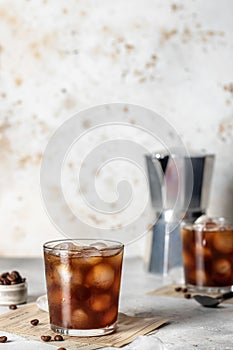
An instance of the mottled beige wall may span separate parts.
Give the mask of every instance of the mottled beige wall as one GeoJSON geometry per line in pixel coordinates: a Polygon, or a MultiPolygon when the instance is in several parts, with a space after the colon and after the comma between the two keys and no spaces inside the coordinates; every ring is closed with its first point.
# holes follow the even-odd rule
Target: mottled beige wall
{"type": "MultiPolygon", "coordinates": [[[[39,176],[40,163],[44,148],[55,129],[77,111],[106,102],[127,102],[139,104],[154,110],[166,118],[178,131],[188,148],[216,153],[216,161],[208,213],[232,216],[233,208],[233,162],[232,158],[233,142],[233,23],[232,19],[233,2],[229,0],[166,1],[162,0],[95,0],[45,1],[39,0],[0,0],[0,228],[1,236],[0,255],[40,255],[42,242],[59,236],[44,212],[40,197],[39,176]]],[[[139,241],[134,248],[140,254],[142,245],[139,241]]]]}

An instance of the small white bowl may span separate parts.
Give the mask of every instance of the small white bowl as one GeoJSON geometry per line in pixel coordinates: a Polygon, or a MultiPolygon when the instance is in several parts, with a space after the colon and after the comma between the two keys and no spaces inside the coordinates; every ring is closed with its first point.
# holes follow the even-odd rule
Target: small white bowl
{"type": "Polygon", "coordinates": [[[0,305],[10,305],[15,304],[13,305],[25,303],[27,300],[27,283],[25,282],[21,283],[12,285],[0,285],[0,305]]]}

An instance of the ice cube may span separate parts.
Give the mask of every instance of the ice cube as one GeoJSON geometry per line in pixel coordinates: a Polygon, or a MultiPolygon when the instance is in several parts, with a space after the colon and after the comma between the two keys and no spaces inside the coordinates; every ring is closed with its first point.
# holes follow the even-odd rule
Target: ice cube
{"type": "Polygon", "coordinates": [[[72,280],[71,284],[74,285],[81,285],[83,281],[83,277],[82,272],[80,268],[75,268],[74,270],[74,264],[72,264],[72,280]]]}
{"type": "Polygon", "coordinates": [[[87,275],[86,280],[85,282],[87,286],[94,286],[105,290],[109,288],[110,288],[114,281],[114,272],[113,268],[109,265],[105,263],[99,263],[92,268],[87,275]]]}
{"type": "Polygon", "coordinates": [[[71,316],[71,321],[72,325],[76,328],[81,328],[79,329],[85,328],[88,324],[89,319],[87,313],[82,309],[81,308],[74,310],[74,311],[71,316]]]}
{"type": "Polygon", "coordinates": [[[100,241],[98,241],[89,245],[91,246],[89,247],[93,247],[99,250],[107,248],[109,246],[105,243],[100,241]]]}
{"type": "Polygon", "coordinates": [[[101,257],[102,255],[100,251],[98,251],[100,250],[94,247],[84,247],[82,251],[82,256],[89,258],[90,257],[101,257]]]}
{"type": "Polygon", "coordinates": [[[203,215],[199,217],[194,223],[196,225],[196,229],[198,226],[198,229],[205,229],[209,231],[215,230],[221,226],[222,225],[221,218],[220,220],[211,218],[206,215],[203,215]]]}
{"type": "Polygon", "coordinates": [[[223,279],[227,278],[231,276],[231,263],[226,259],[225,259],[221,258],[223,259],[218,259],[218,260],[214,262],[213,267],[214,271],[217,276],[218,279],[223,279]]]}
{"type": "Polygon", "coordinates": [[[224,254],[229,254],[233,252],[233,232],[231,231],[223,231],[224,230],[214,233],[213,240],[213,244],[215,248],[215,249],[224,254]]]}
{"type": "Polygon", "coordinates": [[[210,219],[207,215],[203,215],[199,217],[195,220],[195,222],[193,223],[198,224],[205,224],[205,223],[210,221],[210,219]]]}
{"type": "Polygon", "coordinates": [[[93,266],[100,263],[103,259],[100,255],[99,257],[97,256],[93,256],[91,257],[86,257],[85,259],[85,263],[89,264],[87,265],[91,265],[93,266]]]}
{"type": "Polygon", "coordinates": [[[63,242],[58,244],[53,247],[53,251],[54,255],[62,257],[64,257],[68,255],[77,254],[77,253],[80,254],[80,246],[77,245],[72,242],[63,242]]]}
{"type": "Polygon", "coordinates": [[[89,304],[90,309],[97,312],[101,312],[106,310],[109,309],[109,308],[111,304],[111,296],[108,294],[96,294],[91,297],[88,304],[89,304]]]}
{"type": "Polygon", "coordinates": [[[53,247],[53,249],[58,250],[76,250],[78,249],[78,245],[76,245],[72,242],[61,242],[63,243],[59,243],[53,247]]]}
{"type": "Polygon", "coordinates": [[[98,241],[94,243],[89,246],[93,247],[98,250],[100,255],[105,256],[111,256],[116,255],[119,251],[119,247],[117,246],[112,245],[112,246],[106,244],[106,243],[99,241],[98,241]]]}
{"type": "Polygon", "coordinates": [[[107,257],[111,257],[117,255],[119,252],[119,248],[117,247],[118,248],[113,249],[115,248],[107,249],[102,251],[102,256],[107,257]]]}
{"type": "Polygon", "coordinates": [[[82,255],[82,260],[85,265],[87,264],[93,266],[101,262],[103,258],[101,252],[97,249],[93,247],[88,247],[84,249],[83,248],[82,255]]]}

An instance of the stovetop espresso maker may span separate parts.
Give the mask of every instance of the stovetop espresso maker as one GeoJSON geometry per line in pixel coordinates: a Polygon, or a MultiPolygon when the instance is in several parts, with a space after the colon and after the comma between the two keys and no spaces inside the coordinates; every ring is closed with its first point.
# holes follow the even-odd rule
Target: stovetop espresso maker
{"type": "Polygon", "coordinates": [[[180,224],[183,219],[193,222],[200,216],[206,213],[208,204],[215,156],[212,154],[192,154],[190,155],[168,154],[161,152],[146,155],[146,161],[149,181],[152,206],[156,213],[156,219],[150,240],[149,249],[147,252],[147,267],[150,272],[167,275],[169,270],[175,267],[182,266],[182,255],[180,229],[180,224]]]}

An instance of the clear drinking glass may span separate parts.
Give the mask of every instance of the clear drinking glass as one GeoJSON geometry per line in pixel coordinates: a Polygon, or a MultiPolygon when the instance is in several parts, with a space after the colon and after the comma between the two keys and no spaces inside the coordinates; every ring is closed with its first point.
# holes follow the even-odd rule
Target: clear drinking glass
{"type": "Polygon", "coordinates": [[[50,321],[51,329],[56,332],[63,334],[74,336],[95,336],[107,334],[114,332],[117,324],[118,310],[123,255],[124,247],[122,243],[108,240],[78,239],[67,239],[44,243],[44,258],[50,321]]]}
{"type": "Polygon", "coordinates": [[[217,293],[231,290],[233,285],[233,224],[223,218],[207,218],[204,222],[198,221],[193,224],[184,223],[181,228],[183,252],[183,259],[185,283],[190,290],[217,293]]]}

